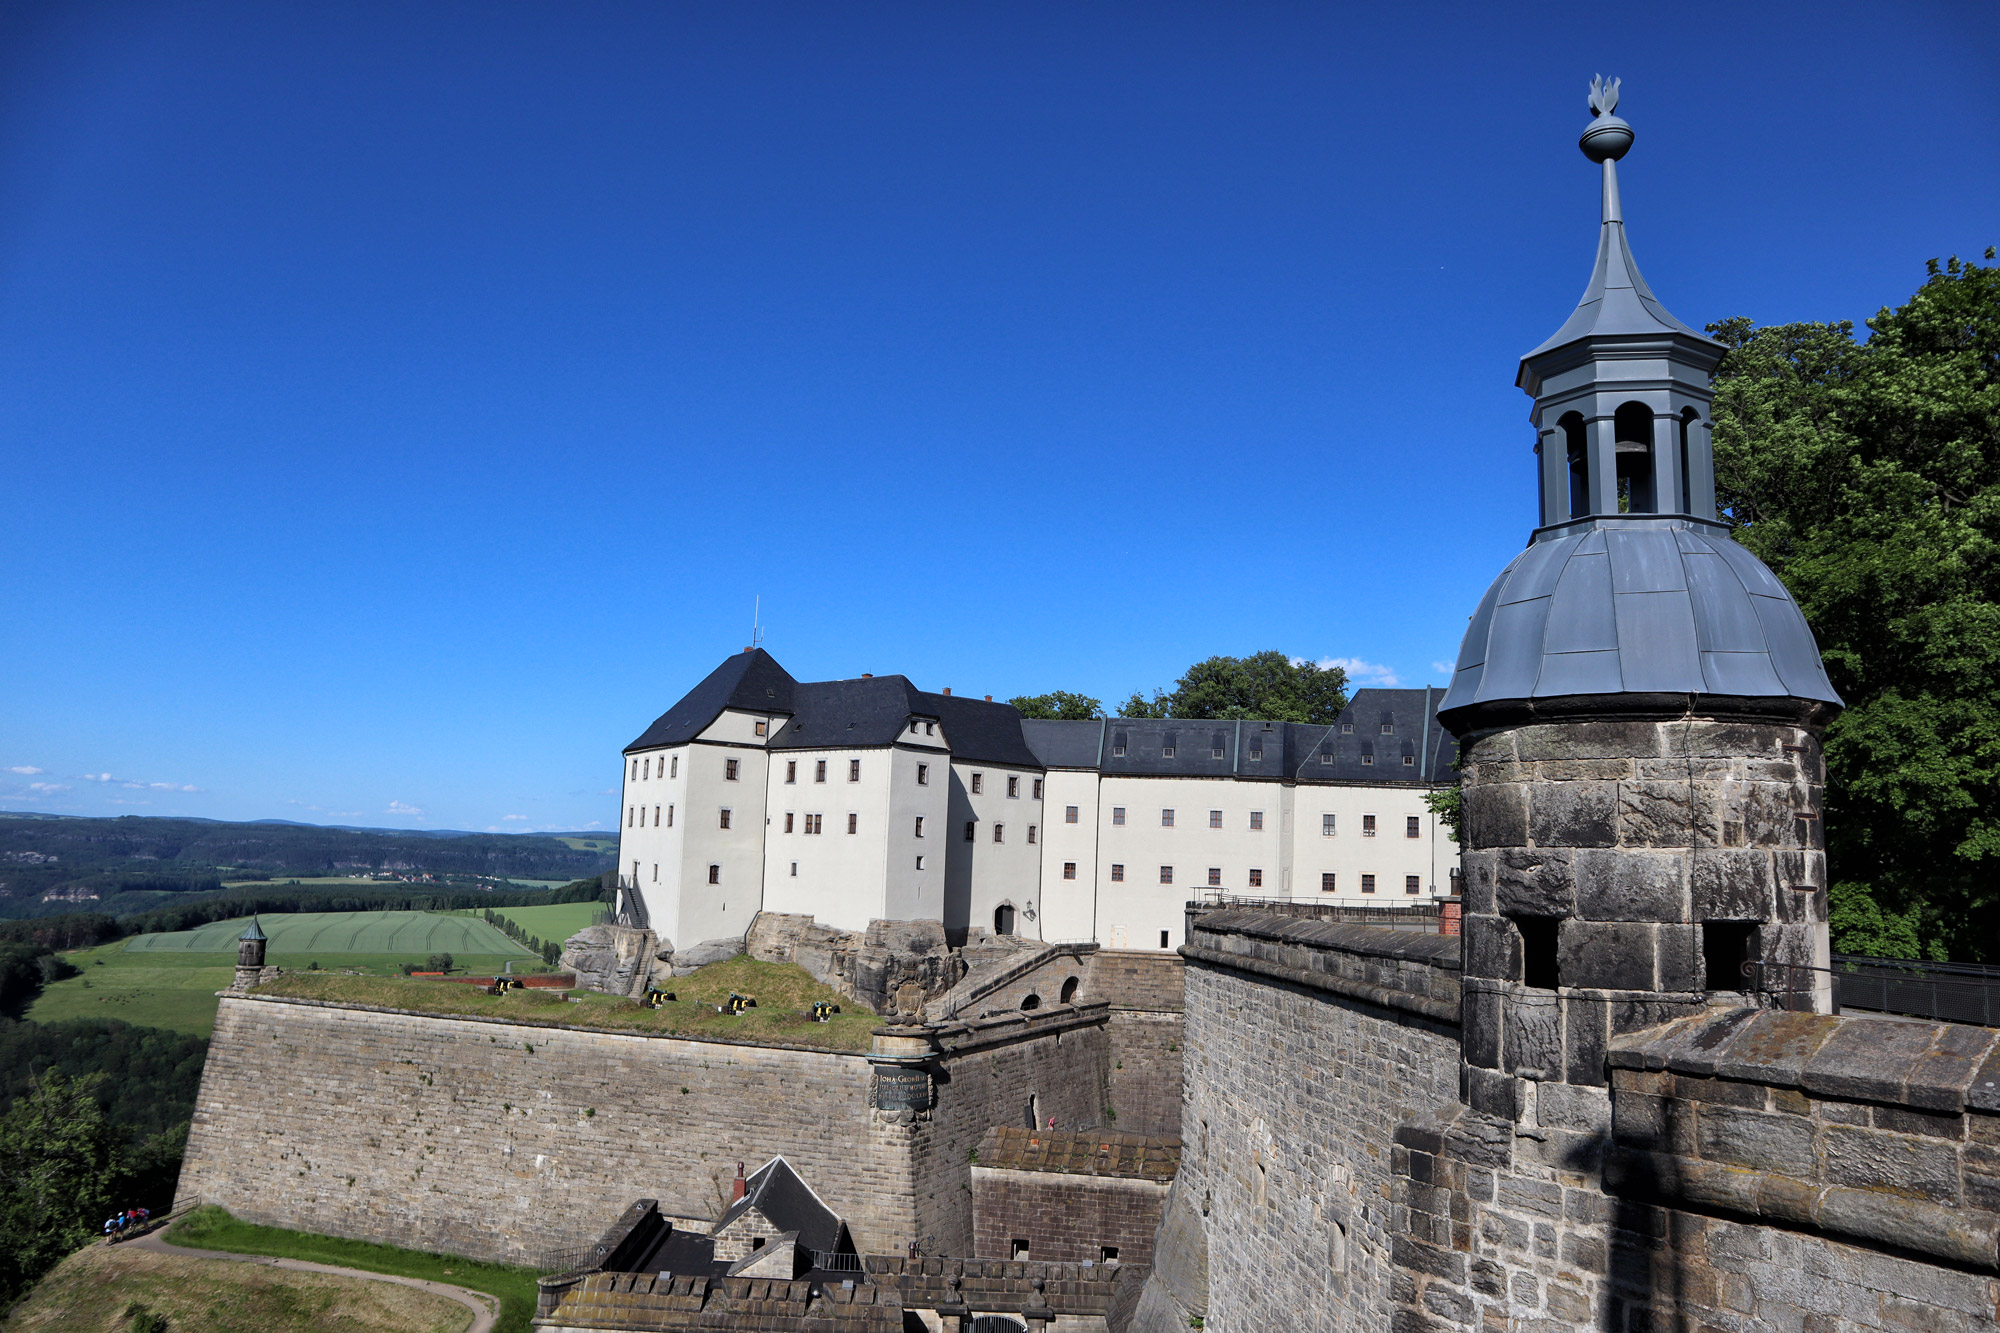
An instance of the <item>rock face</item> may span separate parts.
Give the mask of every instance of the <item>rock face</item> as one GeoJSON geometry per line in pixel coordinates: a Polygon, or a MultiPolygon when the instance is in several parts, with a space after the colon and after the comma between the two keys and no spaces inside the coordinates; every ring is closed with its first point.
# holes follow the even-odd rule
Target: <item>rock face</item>
{"type": "Polygon", "coordinates": [[[744,942],[749,955],[762,961],[796,963],[819,981],[885,1015],[919,1016],[927,1000],[943,994],[965,974],[966,963],[947,946],[941,923],[933,921],[873,921],[865,933],[842,931],[817,924],[811,916],[799,914],[759,913],[744,942]]]}
{"type": "Polygon", "coordinates": [[[576,973],[580,987],[617,995],[642,995],[655,970],[675,957],[671,942],[659,939],[649,930],[613,925],[594,925],[577,932],[565,942],[560,964],[576,973]]]}
{"type": "Polygon", "coordinates": [[[662,954],[661,961],[670,961],[672,976],[685,976],[706,965],[735,957],[745,951],[744,939],[729,937],[702,941],[685,949],[676,951],[669,948],[662,954]]]}

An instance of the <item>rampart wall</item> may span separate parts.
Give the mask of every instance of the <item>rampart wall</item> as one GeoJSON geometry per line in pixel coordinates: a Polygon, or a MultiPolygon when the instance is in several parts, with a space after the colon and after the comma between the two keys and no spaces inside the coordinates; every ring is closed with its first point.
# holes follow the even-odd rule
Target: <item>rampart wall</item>
{"type": "Polygon", "coordinates": [[[1115,1129],[1136,1135],[1180,1135],[1185,1027],[1185,962],[1174,952],[1099,951],[1093,960],[1086,994],[1110,1005],[1108,1091],[1108,1106],[1115,1129]]]}
{"type": "Polygon", "coordinates": [[[667,1213],[716,1216],[739,1160],[753,1164],[782,1153],[847,1220],[864,1251],[899,1253],[914,1239],[953,1254],[971,1252],[969,1151],[991,1124],[1039,1106],[1072,1126],[1094,1125],[1103,1094],[1105,1012],[1097,1006],[936,1028],[923,1106],[880,1110],[882,1068],[867,1055],[420,1014],[252,994],[221,999],[178,1192],[180,1202],[217,1202],[250,1221],[517,1263],[596,1236],[638,1196],[657,1198],[667,1213]]]}

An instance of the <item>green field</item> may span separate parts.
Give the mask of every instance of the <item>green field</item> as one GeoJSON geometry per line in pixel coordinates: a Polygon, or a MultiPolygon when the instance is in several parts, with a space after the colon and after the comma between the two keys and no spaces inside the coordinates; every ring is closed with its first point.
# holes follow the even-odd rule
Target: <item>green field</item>
{"type": "MultiPolygon", "coordinates": [[[[529,907],[511,907],[490,909],[497,915],[512,921],[530,935],[560,944],[578,931],[592,924],[609,910],[608,904],[597,901],[529,907]]],[[[467,908],[467,914],[478,916],[480,910],[467,908]]]]}
{"type": "MultiPolygon", "coordinates": [[[[373,911],[369,912],[272,914],[259,919],[269,939],[267,962],[277,966],[297,966],[320,954],[392,954],[421,961],[429,953],[531,957],[530,952],[475,915],[373,911]]],[[[128,953],[224,953],[233,956],[247,920],[239,918],[184,931],[137,935],[126,940],[128,953]]]]}
{"type": "Polygon", "coordinates": [[[566,836],[555,839],[575,850],[598,852],[615,852],[618,847],[618,838],[614,836],[566,836]]]}
{"type": "MultiPolygon", "coordinates": [[[[142,935],[63,955],[82,975],[47,985],[24,1016],[42,1023],[79,1018],[111,1018],[203,1036],[212,1030],[217,1003],[215,994],[232,983],[236,940],[245,925],[241,918],[189,931],[142,935]]],[[[398,912],[271,914],[259,919],[269,939],[266,964],[302,972],[315,964],[328,971],[357,971],[376,976],[396,975],[404,963],[423,964],[431,953],[451,953],[456,970],[478,974],[499,973],[510,961],[517,969],[540,960],[481,919],[457,915],[398,912]]]]}

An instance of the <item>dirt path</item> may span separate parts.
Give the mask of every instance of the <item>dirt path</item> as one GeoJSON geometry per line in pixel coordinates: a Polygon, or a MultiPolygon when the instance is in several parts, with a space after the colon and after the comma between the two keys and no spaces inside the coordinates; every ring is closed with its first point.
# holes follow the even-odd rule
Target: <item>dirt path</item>
{"type": "Polygon", "coordinates": [[[300,1260],[185,1247],[168,1243],[161,1232],[157,1232],[125,1241],[121,1245],[173,1255],[273,1266],[286,1269],[391,1283],[424,1291],[452,1300],[468,1308],[474,1316],[467,1333],[493,1333],[498,1317],[498,1299],[489,1294],[443,1283],[300,1260]]]}

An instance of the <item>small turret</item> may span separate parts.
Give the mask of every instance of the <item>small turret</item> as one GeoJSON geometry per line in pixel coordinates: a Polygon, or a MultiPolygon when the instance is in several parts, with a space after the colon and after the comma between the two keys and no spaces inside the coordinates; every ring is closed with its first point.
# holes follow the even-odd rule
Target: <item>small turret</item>
{"type": "Polygon", "coordinates": [[[257,984],[264,969],[268,939],[254,914],[252,920],[238,939],[238,956],[232,989],[247,990],[257,984]]]}

